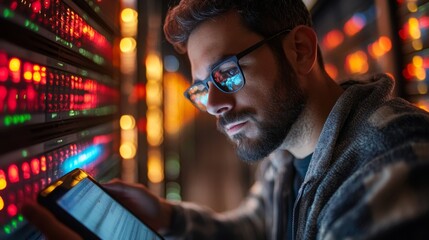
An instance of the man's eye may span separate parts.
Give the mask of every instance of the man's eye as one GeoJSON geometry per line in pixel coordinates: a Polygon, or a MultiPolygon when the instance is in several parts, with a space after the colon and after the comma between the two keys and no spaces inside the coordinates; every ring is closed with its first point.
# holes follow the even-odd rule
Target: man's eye
{"type": "Polygon", "coordinates": [[[224,80],[228,78],[232,77],[238,74],[239,72],[239,71],[238,67],[233,67],[228,69],[227,69],[220,72],[223,80],[224,80]]]}
{"type": "Polygon", "coordinates": [[[215,77],[216,82],[222,82],[228,79],[229,78],[233,77],[238,74],[240,70],[239,71],[238,67],[233,67],[231,68],[230,68],[218,71],[215,77]]]}

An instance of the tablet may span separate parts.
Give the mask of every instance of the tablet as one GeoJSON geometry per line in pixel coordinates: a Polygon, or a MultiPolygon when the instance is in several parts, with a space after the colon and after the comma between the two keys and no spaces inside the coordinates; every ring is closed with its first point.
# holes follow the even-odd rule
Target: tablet
{"type": "Polygon", "coordinates": [[[38,194],[38,202],[51,211],[59,220],[82,236],[85,239],[130,239],[153,240],[162,240],[162,237],[139,219],[111,196],[87,173],[81,169],[75,169],[51,184],[38,194]]]}

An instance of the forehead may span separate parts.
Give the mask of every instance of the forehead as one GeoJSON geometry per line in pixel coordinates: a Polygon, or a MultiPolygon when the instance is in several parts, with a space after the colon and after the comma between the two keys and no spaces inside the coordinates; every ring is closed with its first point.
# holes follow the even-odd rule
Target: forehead
{"type": "Polygon", "coordinates": [[[243,25],[238,14],[233,12],[231,12],[226,14],[204,22],[199,25],[190,35],[187,45],[188,56],[191,64],[193,79],[203,79],[207,77],[210,66],[225,56],[236,54],[262,38],[247,28],[243,25]]]}

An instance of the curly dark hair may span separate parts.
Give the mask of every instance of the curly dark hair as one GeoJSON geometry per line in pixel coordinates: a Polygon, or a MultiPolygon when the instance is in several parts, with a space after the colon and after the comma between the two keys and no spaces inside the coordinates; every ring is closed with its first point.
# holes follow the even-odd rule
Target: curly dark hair
{"type": "Polygon", "coordinates": [[[221,15],[233,10],[237,11],[241,17],[244,25],[253,31],[265,37],[269,36],[283,29],[292,29],[299,25],[303,25],[312,26],[311,15],[305,5],[301,0],[210,0],[181,0],[177,6],[170,8],[165,19],[164,30],[166,38],[178,51],[182,53],[186,51],[186,44],[191,33],[199,24],[205,21],[221,15]]]}

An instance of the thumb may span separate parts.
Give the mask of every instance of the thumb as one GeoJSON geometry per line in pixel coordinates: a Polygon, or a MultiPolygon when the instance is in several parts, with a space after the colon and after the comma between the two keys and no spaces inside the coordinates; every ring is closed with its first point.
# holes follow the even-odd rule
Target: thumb
{"type": "Polygon", "coordinates": [[[27,200],[29,201],[24,202],[21,208],[21,212],[28,221],[35,226],[45,235],[47,239],[77,240],[81,240],[82,239],[78,234],[74,232],[56,219],[54,215],[46,209],[40,205],[33,201],[27,200]]]}

